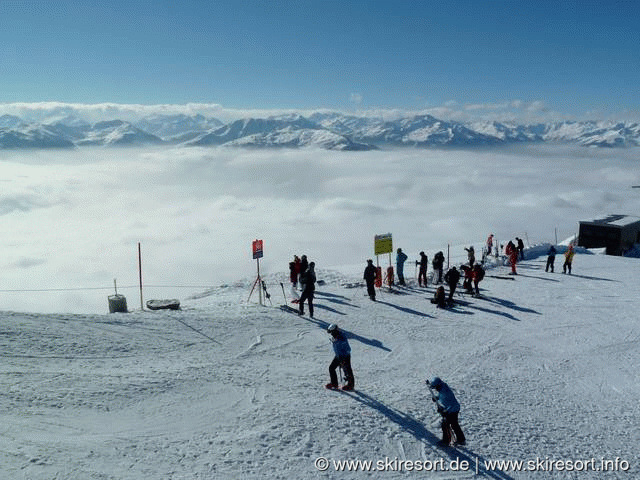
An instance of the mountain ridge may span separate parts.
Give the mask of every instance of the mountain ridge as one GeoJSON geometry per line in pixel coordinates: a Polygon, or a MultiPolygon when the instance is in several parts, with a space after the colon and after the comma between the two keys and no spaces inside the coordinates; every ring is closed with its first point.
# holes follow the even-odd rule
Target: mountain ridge
{"type": "Polygon", "coordinates": [[[289,114],[262,118],[247,117],[226,124],[216,118],[199,115],[151,115],[136,121],[111,119],[90,123],[75,115],[60,117],[51,123],[30,122],[15,115],[0,115],[0,149],[73,148],[83,146],[140,146],[151,145],[214,146],[265,148],[291,148],[314,147],[333,150],[370,150],[397,146],[420,148],[439,147],[466,148],[531,143],[563,143],[591,147],[619,148],[640,146],[640,124],[635,122],[581,121],[560,121],[548,123],[524,124],[492,121],[480,122],[459,122],[439,119],[430,115],[410,115],[391,120],[375,117],[351,115],[337,112],[315,112],[308,116],[289,114]]]}

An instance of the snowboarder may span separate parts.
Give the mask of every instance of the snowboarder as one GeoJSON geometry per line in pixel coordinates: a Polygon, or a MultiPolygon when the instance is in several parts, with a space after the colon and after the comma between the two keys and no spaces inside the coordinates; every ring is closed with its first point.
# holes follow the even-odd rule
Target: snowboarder
{"type": "Polygon", "coordinates": [[[554,266],[556,251],[555,247],[552,244],[547,253],[548,256],[545,271],[546,273],[550,269],[553,274],[554,270],[554,266]]]}
{"type": "Polygon", "coordinates": [[[443,275],[444,255],[442,251],[440,251],[435,254],[432,263],[434,270],[437,274],[437,279],[434,279],[434,283],[442,283],[443,279],[443,275]]]}
{"type": "Polygon", "coordinates": [[[471,275],[475,291],[475,295],[478,296],[480,295],[478,285],[480,281],[482,281],[485,275],[485,271],[483,267],[479,264],[475,264],[472,270],[471,275]]]}
{"type": "Polygon", "coordinates": [[[510,274],[517,276],[516,265],[518,258],[518,252],[513,242],[509,240],[509,242],[505,248],[505,254],[509,257],[509,261],[511,265],[512,270],[510,274]]]}
{"type": "Polygon", "coordinates": [[[524,244],[522,239],[517,237],[516,238],[517,244],[517,248],[519,260],[524,260],[524,244]]]}
{"type": "Polygon", "coordinates": [[[341,389],[346,391],[354,389],[354,377],[351,365],[351,349],[348,340],[342,331],[340,331],[337,325],[331,324],[327,330],[331,337],[331,341],[335,356],[329,367],[330,383],[326,384],[326,389],[338,389],[339,387],[336,370],[339,366],[344,370],[346,384],[341,389]]]}
{"type": "Polygon", "coordinates": [[[430,381],[426,379],[426,383],[431,393],[432,401],[436,403],[438,413],[442,416],[441,426],[443,434],[443,438],[439,443],[445,446],[450,445],[452,440],[450,433],[451,429],[456,437],[456,445],[466,445],[466,438],[460,427],[458,419],[460,409],[460,405],[451,389],[446,383],[436,376],[430,381]]]}
{"type": "Polygon", "coordinates": [[[469,247],[464,250],[468,252],[467,253],[469,263],[469,267],[471,267],[472,268],[475,262],[475,254],[474,247],[472,246],[469,247]]]}
{"type": "Polygon", "coordinates": [[[374,301],[376,300],[375,282],[377,275],[377,270],[373,263],[373,259],[367,259],[367,265],[365,268],[363,277],[366,283],[367,287],[367,292],[371,300],[374,301]]]}
{"type": "Polygon", "coordinates": [[[434,296],[431,300],[431,304],[436,304],[438,308],[446,308],[446,299],[445,290],[443,286],[439,286],[436,290],[434,296]]]}
{"type": "Polygon", "coordinates": [[[452,302],[454,293],[460,278],[460,274],[454,265],[447,273],[444,278],[447,283],[449,287],[449,294],[448,298],[449,302],[452,302]]]}
{"type": "Polygon", "coordinates": [[[419,265],[418,282],[420,287],[427,287],[427,276],[428,260],[428,256],[422,250],[420,253],[420,260],[416,261],[416,265],[419,265]]]}
{"type": "Polygon", "coordinates": [[[572,261],[575,254],[573,243],[570,243],[568,248],[566,252],[564,253],[565,259],[565,261],[563,265],[563,273],[566,273],[571,274],[572,265],[572,261]]]}
{"type": "Polygon", "coordinates": [[[406,286],[403,272],[404,264],[408,257],[402,250],[403,249],[399,248],[397,250],[396,262],[399,285],[406,286]]]}
{"type": "Polygon", "coordinates": [[[314,311],[313,306],[313,300],[315,288],[316,277],[314,267],[315,269],[315,263],[311,262],[305,272],[301,276],[301,283],[303,286],[303,290],[299,302],[299,315],[304,315],[304,303],[306,299],[308,301],[310,318],[313,318],[314,311]]]}

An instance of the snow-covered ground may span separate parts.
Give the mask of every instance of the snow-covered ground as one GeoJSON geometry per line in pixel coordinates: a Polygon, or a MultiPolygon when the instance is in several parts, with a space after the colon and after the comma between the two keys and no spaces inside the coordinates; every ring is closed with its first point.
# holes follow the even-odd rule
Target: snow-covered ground
{"type": "Polygon", "coordinates": [[[577,253],[571,276],[561,274],[561,255],[556,260],[556,273],[544,273],[543,247],[527,251],[530,258],[518,265],[519,275],[511,280],[504,265],[489,269],[482,285],[482,298],[457,295],[458,305],[450,310],[438,310],[429,302],[434,288],[420,289],[412,277],[407,287],[380,291],[377,303],[371,302],[362,287],[348,288],[344,285],[359,282],[362,272],[343,273],[319,268],[315,319],[280,310],[290,291],[285,271],[264,276],[271,298],[262,307],[254,294],[247,303],[251,280],[205,290],[182,301],[182,310],[103,315],[0,313],[0,479],[139,479],[486,478],[503,480],[524,478],[633,479],[640,475],[638,448],[640,440],[640,346],[638,260],[577,253]],[[438,448],[440,434],[437,415],[423,380],[437,374],[450,384],[462,405],[461,425],[467,436],[466,448],[438,448]],[[332,351],[325,327],[334,322],[349,333],[356,384],[356,392],[325,391],[332,351]],[[336,461],[365,460],[388,471],[373,473],[336,471],[336,461]],[[538,472],[491,469],[487,461],[521,461],[538,472]],[[579,471],[548,472],[561,463],[579,471]],[[420,462],[412,466],[432,471],[407,471],[407,461],[420,462]],[[604,466],[618,471],[586,471],[604,466]],[[457,466],[460,471],[433,471],[457,466]],[[318,470],[327,458],[327,471],[318,470]]]}

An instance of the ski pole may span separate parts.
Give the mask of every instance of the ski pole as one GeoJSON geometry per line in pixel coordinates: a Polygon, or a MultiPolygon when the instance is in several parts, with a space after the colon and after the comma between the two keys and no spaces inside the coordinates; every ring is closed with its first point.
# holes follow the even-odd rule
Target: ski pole
{"type": "Polygon", "coordinates": [[[288,301],[285,293],[284,287],[282,282],[280,282],[281,287],[283,292],[283,296],[285,300],[285,305],[288,305],[288,301]]]}

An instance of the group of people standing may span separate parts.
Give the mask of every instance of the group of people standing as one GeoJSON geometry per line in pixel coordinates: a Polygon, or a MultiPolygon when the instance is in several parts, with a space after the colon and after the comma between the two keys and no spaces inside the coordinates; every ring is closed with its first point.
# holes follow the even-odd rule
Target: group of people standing
{"type": "MultiPolygon", "coordinates": [[[[573,258],[575,254],[573,243],[570,243],[567,250],[564,254],[565,260],[563,264],[563,273],[571,274],[572,264],[573,258]]],[[[557,252],[555,247],[552,245],[547,253],[547,261],[545,269],[545,272],[551,271],[553,274],[554,270],[555,257],[557,252]]]]}

